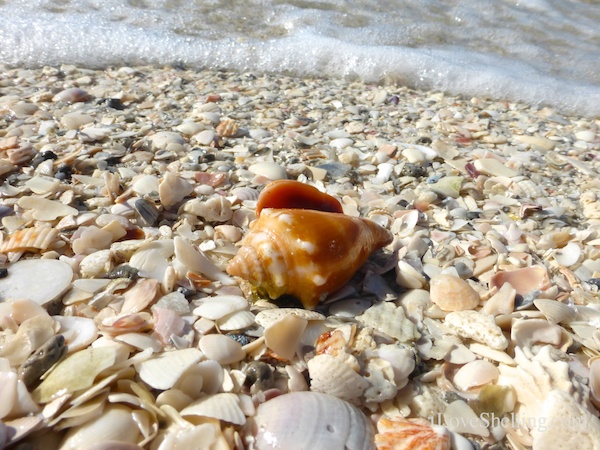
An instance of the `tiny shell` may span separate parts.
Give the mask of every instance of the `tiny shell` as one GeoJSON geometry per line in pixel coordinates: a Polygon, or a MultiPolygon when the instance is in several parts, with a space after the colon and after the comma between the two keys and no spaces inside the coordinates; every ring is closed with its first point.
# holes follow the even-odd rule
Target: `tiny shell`
{"type": "Polygon", "coordinates": [[[449,311],[473,310],[479,303],[479,296],[475,290],[469,285],[467,281],[455,276],[444,274],[433,276],[430,281],[430,295],[431,301],[439,306],[442,310],[449,311]]]}
{"type": "Polygon", "coordinates": [[[560,249],[555,250],[553,254],[554,259],[558,264],[562,266],[569,267],[575,265],[579,260],[582,254],[582,250],[579,244],[575,242],[569,242],[567,245],[560,249]]]}
{"type": "Polygon", "coordinates": [[[378,450],[451,450],[451,442],[450,433],[442,427],[434,427],[427,423],[414,420],[408,420],[399,417],[392,420],[382,416],[377,423],[377,428],[378,432],[375,436],[375,443],[378,450]]]}
{"type": "Polygon", "coordinates": [[[227,118],[223,118],[217,126],[215,130],[220,136],[225,137],[232,137],[236,136],[239,127],[237,123],[233,119],[227,118]]]}
{"type": "Polygon", "coordinates": [[[257,313],[255,320],[257,324],[265,328],[266,328],[276,321],[289,314],[293,314],[308,321],[320,321],[325,320],[325,316],[319,312],[301,309],[302,308],[275,308],[263,310],[257,313]]]}
{"type": "Polygon", "coordinates": [[[166,172],[161,181],[158,188],[159,198],[161,203],[165,208],[169,208],[172,206],[177,204],[187,196],[193,192],[193,186],[187,181],[170,172],[166,172]]]}
{"type": "Polygon", "coordinates": [[[577,315],[575,308],[556,300],[542,299],[536,299],[533,303],[546,317],[551,323],[568,323],[574,320],[577,315]]]}
{"type": "Polygon", "coordinates": [[[370,422],[359,409],[333,396],[314,392],[294,392],[278,396],[258,406],[254,420],[256,424],[256,437],[255,446],[256,450],[283,449],[335,449],[358,450],[374,450],[374,432],[370,422]]]}

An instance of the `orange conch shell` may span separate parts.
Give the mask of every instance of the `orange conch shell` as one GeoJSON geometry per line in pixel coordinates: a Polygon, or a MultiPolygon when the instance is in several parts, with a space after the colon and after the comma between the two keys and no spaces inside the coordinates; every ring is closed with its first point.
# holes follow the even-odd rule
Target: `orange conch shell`
{"type": "Polygon", "coordinates": [[[320,191],[316,187],[296,181],[290,180],[278,180],[268,184],[262,191],[257,201],[256,210],[256,216],[259,217],[263,208],[282,208],[305,209],[343,213],[342,205],[336,198],[320,191]]]}
{"type": "Polygon", "coordinates": [[[373,251],[390,243],[392,239],[390,232],[377,224],[366,219],[348,216],[341,213],[306,209],[279,209],[267,208],[262,210],[258,219],[251,224],[250,231],[241,242],[242,246],[237,255],[230,262],[227,268],[229,274],[243,278],[273,299],[285,294],[292,295],[299,299],[305,308],[312,309],[329,294],[334,292],[343,286],[365,262],[373,251]]]}

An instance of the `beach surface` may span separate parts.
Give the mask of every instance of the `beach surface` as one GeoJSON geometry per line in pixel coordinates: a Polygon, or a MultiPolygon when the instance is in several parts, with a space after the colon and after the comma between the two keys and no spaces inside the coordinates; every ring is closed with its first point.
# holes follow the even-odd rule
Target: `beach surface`
{"type": "MultiPolygon", "coordinates": [[[[330,394],[356,406],[365,448],[382,448],[408,425],[398,417],[409,417],[409,431],[450,449],[503,442],[511,448],[548,449],[547,442],[599,442],[600,366],[595,358],[600,354],[600,119],[561,115],[553,109],[488,98],[465,98],[363,82],[165,67],[113,67],[97,71],[67,65],[34,69],[0,67],[0,213],[2,220],[0,299],[0,374],[12,400],[0,407],[0,447],[19,441],[52,448],[80,448],[83,443],[118,441],[149,448],[174,448],[175,442],[203,442],[203,448],[265,448],[264,428],[283,442],[288,438],[266,406],[274,395],[302,390],[330,394]],[[368,218],[392,233],[392,243],[377,251],[342,290],[331,294],[311,312],[292,299],[271,300],[225,270],[254,219],[257,196],[265,185],[283,178],[310,184],[339,200],[346,216],[368,218]],[[565,414],[586,420],[586,429],[543,426],[565,414]],[[494,426],[485,420],[512,413],[533,420],[494,426]],[[257,433],[250,425],[253,419],[264,425],[257,433]]],[[[307,416],[297,421],[299,445],[312,434],[307,416]]]]}

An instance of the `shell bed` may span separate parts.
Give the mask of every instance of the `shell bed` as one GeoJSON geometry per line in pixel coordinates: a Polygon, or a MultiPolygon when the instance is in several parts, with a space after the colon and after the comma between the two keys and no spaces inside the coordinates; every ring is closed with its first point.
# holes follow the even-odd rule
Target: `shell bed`
{"type": "MultiPolygon", "coordinates": [[[[529,450],[598,448],[600,440],[600,201],[598,120],[563,116],[551,109],[477,98],[468,99],[348,81],[146,67],[117,67],[99,71],[65,66],[0,70],[0,419],[0,448],[165,450],[186,449],[451,449],[529,450]],[[385,235],[335,288],[329,287],[301,304],[302,292],[261,287],[226,269],[261,224],[282,209],[271,201],[259,202],[259,194],[274,180],[294,180],[336,200],[317,214],[374,226],[385,235]]],[[[319,221],[295,245],[319,253],[338,222],[319,221]]],[[[342,233],[341,256],[351,259],[359,239],[342,233]]],[[[313,269],[306,274],[318,285],[325,269],[313,269]]],[[[286,255],[298,255],[291,244],[284,244],[286,255]]],[[[278,236],[268,251],[285,240],[278,236]]]]}

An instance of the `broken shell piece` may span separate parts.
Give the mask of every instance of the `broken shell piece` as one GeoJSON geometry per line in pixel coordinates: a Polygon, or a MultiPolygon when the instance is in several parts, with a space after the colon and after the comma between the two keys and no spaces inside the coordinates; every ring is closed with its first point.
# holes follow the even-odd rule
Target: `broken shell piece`
{"type": "Polygon", "coordinates": [[[329,395],[309,391],[307,392],[295,392],[281,395],[259,405],[254,419],[255,423],[255,446],[256,450],[304,448],[309,449],[330,449],[369,450],[373,448],[374,431],[370,422],[359,409],[344,401],[329,395]]]}
{"type": "Polygon", "coordinates": [[[180,412],[181,416],[198,416],[214,418],[238,425],[242,425],[246,422],[246,418],[240,406],[240,399],[237,394],[229,393],[219,393],[214,395],[206,396],[195,401],[187,406],[180,412]]]}
{"type": "Polygon", "coordinates": [[[110,347],[90,348],[74,353],[58,364],[33,392],[32,397],[39,403],[47,403],[55,397],[84,390],[92,386],[98,374],[108,368],[113,366],[116,360],[116,348],[110,347]]]}
{"type": "Polygon", "coordinates": [[[58,201],[50,200],[40,197],[27,196],[19,198],[18,205],[23,208],[32,210],[32,216],[35,220],[46,221],[52,221],[60,217],[63,217],[69,215],[77,215],[79,211],[75,208],[64,204],[58,201]]]}
{"type": "Polygon", "coordinates": [[[454,330],[457,334],[463,338],[471,339],[477,342],[483,343],[496,350],[503,350],[507,348],[508,342],[501,329],[496,324],[492,316],[486,315],[476,311],[456,311],[446,315],[444,322],[447,326],[454,330]]]}
{"type": "Polygon", "coordinates": [[[431,301],[439,306],[442,310],[449,311],[456,311],[471,310],[478,306],[480,299],[478,293],[470,286],[468,282],[456,276],[445,274],[440,274],[431,278],[430,283],[430,295],[431,301]]]}
{"type": "Polygon", "coordinates": [[[392,419],[382,416],[377,423],[377,428],[378,432],[375,436],[375,443],[377,450],[451,450],[451,436],[446,428],[438,426],[433,426],[424,420],[408,420],[400,417],[392,419]]]}
{"type": "Polygon", "coordinates": [[[181,376],[191,367],[200,361],[202,354],[198,349],[190,348],[186,349],[169,351],[155,355],[151,358],[135,365],[141,379],[146,383],[153,388],[165,390],[172,388],[181,376]]]}
{"type": "Polygon", "coordinates": [[[265,344],[278,355],[286,359],[291,360],[296,352],[296,348],[308,322],[308,321],[293,314],[288,314],[267,327],[264,332],[265,344]]]}
{"type": "Polygon", "coordinates": [[[540,416],[533,422],[538,426],[533,432],[533,450],[543,450],[551,448],[556,450],[579,449],[597,449],[600,442],[600,420],[584,407],[577,403],[571,395],[561,390],[552,390],[543,403],[540,416]]]}
{"type": "Polygon", "coordinates": [[[7,236],[0,246],[0,253],[23,251],[42,251],[47,249],[53,242],[56,238],[59,232],[54,228],[46,226],[41,227],[34,227],[18,230],[7,236]]]}
{"type": "Polygon", "coordinates": [[[508,283],[516,290],[517,294],[523,296],[535,290],[539,290],[543,291],[549,288],[551,285],[546,267],[536,265],[512,271],[501,271],[495,274],[490,280],[490,288],[500,288],[503,284],[508,283]]]}
{"type": "Polygon", "coordinates": [[[552,324],[543,319],[518,319],[513,322],[511,329],[511,341],[517,346],[522,348],[527,347],[531,347],[536,344],[541,345],[549,344],[558,347],[562,339],[563,329],[558,325],[552,324]]]}
{"type": "Polygon", "coordinates": [[[246,354],[240,343],[231,338],[224,335],[214,334],[210,334],[202,337],[199,342],[199,349],[205,354],[207,358],[215,360],[224,365],[236,363],[244,358],[246,354]]]}
{"type": "Polygon", "coordinates": [[[484,421],[479,417],[476,414],[467,403],[461,400],[457,400],[449,404],[443,414],[445,424],[450,430],[461,434],[465,433],[483,437],[488,437],[490,434],[484,421]]]}
{"type": "Polygon", "coordinates": [[[71,286],[73,275],[73,271],[70,265],[62,261],[49,259],[30,259],[26,260],[21,260],[11,265],[8,276],[0,279],[0,300],[16,299],[25,298],[42,305],[57,298],[71,286]]]}
{"type": "Polygon", "coordinates": [[[569,242],[567,245],[561,248],[554,251],[553,256],[555,261],[560,265],[565,267],[569,267],[575,265],[579,260],[582,254],[582,250],[579,243],[574,242],[569,242]]]}
{"type": "Polygon", "coordinates": [[[238,129],[238,125],[235,120],[226,117],[221,120],[215,129],[216,133],[223,137],[233,137],[237,135],[238,129]]]}
{"type": "Polygon", "coordinates": [[[490,362],[483,360],[475,360],[464,365],[455,373],[452,381],[457,388],[463,391],[467,391],[472,388],[485,385],[496,381],[499,375],[498,369],[490,362]]]}
{"type": "Polygon", "coordinates": [[[247,280],[260,291],[266,292],[270,298],[276,299],[285,294],[293,295],[299,299],[305,308],[312,309],[321,301],[347,283],[350,279],[366,261],[372,252],[391,242],[391,234],[385,229],[369,220],[347,216],[343,214],[301,209],[268,209],[263,210],[260,216],[251,226],[251,231],[241,240],[242,246],[238,253],[229,263],[227,271],[230,275],[237,276],[247,280]]]}
{"type": "Polygon", "coordinates": [[[109,404],[97,418],[80,426],[70,429],[67,433],[60,447],[63,450],[75,450],[83,448],[89,448],[89,443],[111,442],[114,449],[120,448],[115,442],[122,443],[137,444],[141,439],[139,429],[132,411],[127,407],[119,405],[111,405],[109,404]]]}
{"type": "Polygon", "coordinates": [[[491,298],[487,300],[481,309],[481,313],[493,315],[508,314],[513,313],[516,294],[516,290],[508,283],[504,283],[491,298]]]}
{"type": "Polygon", "coordinates": [[[419,339],[420,334],[415,325],[411,320],[406,317],[404,310],[401,306],[397,306],[390,302],[380,302],[368,308],[362,315],[355,318],[365,326],[372,327],[377,330],[399,340],[401,342],[413,341],[419,339]]]}
{"type": "Polygon", "coordinates": [[[187,181],[170,172],[166,172],[161,181],[158,190],[160,202],[166,209],[178,203],[193,192],[193,186],[187,181]]]}
{"type": "Polygon", "coordinates": [[[574,320],[577,315],[577,311],[572,307],[566,304],[556,300],[542,299],[536,299],[533,303],[546,317],[552,324],[561,323],[568,323],[574,320]]]}
{"type": "Polygon", "coordinates": [[[311,382],[311,391],[320,392],[332,395],[336,397],[354,404],[360,404],[360,398],[369,386],[369,382],[349,365],[344,362],[344,358],[325,354],[321,354],[316,356],[308,361],[308,369],[311,382]]]}
{"type": "Polygon", "coordinates": [[[210,297],[202,300],[202,303],[194,309],[193,313],[200,317],[204,317],[211,320],[217,320],[227,315],[248,308],[248,302],[243,296],[229,295],[219,295],[221,296],[210,297]]]}

